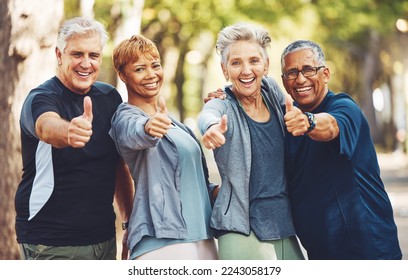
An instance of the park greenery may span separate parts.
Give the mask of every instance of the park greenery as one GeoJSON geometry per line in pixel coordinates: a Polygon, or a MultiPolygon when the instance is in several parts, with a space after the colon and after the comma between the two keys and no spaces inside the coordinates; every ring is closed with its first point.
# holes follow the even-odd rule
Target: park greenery
{"type": "MultiPolygon", "coordinates": [[[[317,41],[324,48],[332,75],[330,90],[347,92],[358,101],[370,122],[375,140],[389,148],[395,146],[394,137],[396,128],[392,117],[383,121],[373,108],[372,93],[374,89],[385,84],[392,90],[395,86],[392,81],[397,69],[407,69],[407,56],[404,52],[405,35],[396,28],[397,19],[408,18],[408,1],[378,0],[295,0],[291,1],[273,0],[187,0],[177,3],[172,0],[145,0],[142,12],[140,30],[134,30],[134,33],[141,33],[155,41],[162,56],[163,63],[167,71],[166,77],[168,84],[166,95],[169,104],[180,119],[195,118],[202,105],[202,96],[212,90],[224,85],[214,46],[217,34],[224,26],[240,21],[245,21],[264,26],[270,31],[273,40],[270,52],[271,61],[270,74],[280,82],[280,54],[286,44],[297,39],[309,39],[317,41]]],[[[133,1],[127,0],[94,0],[94,17],[106,25],[112,38],[116,36],[118,28],[129,15],[133,1]]],[[[80,0],[65,0],[65,17],[80,15],[80,0]]],[[[116,75],[112,70],[109,49],[106,55],[105,74],[101,76],[108,82],[116,83],[116,75]]],[[[111,44],[115,44],[115,40],[111,40],[111,44]]]]}
{"type": "Polygon", "coordinates": [[[0,131],[4,138],[0,149],[3,159],[0,163],[0,211],[0,243],[5,250],[0,250],[0,259],[19,259],[14,229],[15,218],[14,197],[22,172],[19,118],[23,101],[30,90],[55,74],[55,41],[60,23],[65,19],[81,15],[94,17],[105,25],[111,37],[105,50],[100,80],[114,84],[125,98],[126,93],[113,70],[111,57],[114,46],[127,37],[140,33],[153,40],[158,45],[165,73],[165,81],[161,93],[165,98],[170,113],[193,128],[197,117],[203,105],[203,97],[211,91],[226,85],[215,49],[215,43],[218,32],[225,26],[241,21],[261,25],[269,30],[272,40],[269,52],[270,62],[269,76],[274,78],[281,84],[280,54],[286,45],[297,39],[309,39],[317,42],[323,47],[331,74],[329,87],[332,91],[349,93],[361,107],[369,122],[373,139],[379,151],[394,151],[398,149],[407,152],[408,143],[406,136],[408,117],[408,0],[193,0],[175,1],[171,0],[0,0],[0,14],[2,18],[0,33],[0,60],[0,76],[2,88],[0,95],[0,116],[2,120],[0,131]]]}

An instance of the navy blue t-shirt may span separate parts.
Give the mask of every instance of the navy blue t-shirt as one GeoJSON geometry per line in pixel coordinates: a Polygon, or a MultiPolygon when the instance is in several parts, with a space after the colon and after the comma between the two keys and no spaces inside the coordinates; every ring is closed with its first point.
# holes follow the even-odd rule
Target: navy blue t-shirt
{"type": "Polygon", "coordinates": [[[328,142],[316,142],[306,135],[295,137],[288,133],[286,139],[288,174],[288,184],[292,208],[293,219],[298,237],[307,251],[309,259],[398,259],[402,257],[397,235],[397,229],[393,217],[393,212],[391,204],[382,182],[375,149],[370,134],[368,123],[356,103],[347,94],[336,94],[329,92],[323,101],[312,113],[326,112],[332,115],[337,121],[340,131],[339,135],[335,140],[328,142]]]}
{"type": "Polygon", "coordinates": [[[15,196],[17,241],[21,243],[40,244],[52,246],[77,246],[93,244],[111,239],[115,236],[115,215],[113,207],[115,172],[119,159],[115,146],[108,133],[111,125],[111,119],[117,107],[123,101],[115,88],[105,83],[96,82],[86,95],[80,95],[72,92],[61,83],[55,76],[30,92],[25,101],[22,109],[20,121],[23,164],[23,175],[15,196]],[[85,96],[90,96],[92,103],[93,117],[92,126],[93,134],[89,142],[82,148],[75,148],[69,147],[58,149],[44,142],[39,140],[35,132],[35,122],[40,115],[48,111],[56,112],[64,119],[68,121],[83,114],[83,100],[85,96]]]}

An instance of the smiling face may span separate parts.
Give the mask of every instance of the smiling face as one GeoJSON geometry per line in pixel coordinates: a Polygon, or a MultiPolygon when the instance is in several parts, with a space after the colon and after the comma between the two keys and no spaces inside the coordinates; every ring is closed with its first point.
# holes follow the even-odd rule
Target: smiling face
{"type": "MultiPolygon", "coordinates": [[[[322,102],[328,91],[328,87],[327,84],[330,78],[330,73],[329,68],[323,68],[317,71],[316,75],[305,77],[300,72],[295,80],[286,80],[282,78],[283,84],[286,90],[298,104],[299,108],[304,112],[308,112],[312,111],[322,102]]],[[[300,71],[304,66],[315,67],[321,66],[316,62],[314,54],[310,49],[304,49],[287,54],[284,60],[284,67],[283,72],[285,73],[291,70],[296,69],[300,71]]]]}
{"type": "Polygon", "coordinates": [[[139,59],[135,62],[126,64],[122,72],[119,73],[119,75],[122,80],[126,85],[129,97],[129,100],[140,99],[155,99],[159,93],[161,87],[163,83],[163,78],[164,74],[163,69],[161,65],[160,59],[154,57],[148,53],[139,55],[139,59]]]}
{"type": "Polygon", "coordinates": [[[99,74],[100,68],[102,61],[102,51],[101,38],[99,34],[89,34],[82,36],[77,35],[70,38],[67,42],[65,50],[63,51],[56,49],[58,64],[57,76],[66,87],[77,94],[86,94],[97,79],[99,74]]]}
{"type": "Polygon", "coordinates": [[[230,79],[232,84],[232,91],[237,95],[241,97],[248,97],[260,94],[262,77],[268,73],[269,61],[264,59],[262,53],[262,49],[257,43],[249,41],[238,41],[230,46],[228,58],[225,64],[222,64],[223,73],[227,80],[230,79]]]}

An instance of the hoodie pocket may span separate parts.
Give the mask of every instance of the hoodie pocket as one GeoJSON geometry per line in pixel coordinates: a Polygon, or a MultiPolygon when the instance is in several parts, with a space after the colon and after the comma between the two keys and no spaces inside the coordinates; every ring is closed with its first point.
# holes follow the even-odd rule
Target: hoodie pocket
{"type": "Polygon", "coordinates": [[[229,193],[226,193],[227,202],[227,206],[225,211],[224,214],[225,215],[227,214],[230,208],[232,197],[232,186],[230,182],[229,181],[228,188],[229,193]]]}

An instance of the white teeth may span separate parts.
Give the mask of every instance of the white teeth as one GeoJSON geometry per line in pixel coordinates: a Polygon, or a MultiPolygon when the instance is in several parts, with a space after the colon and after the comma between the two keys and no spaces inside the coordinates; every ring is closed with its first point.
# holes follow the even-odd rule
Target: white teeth
{"type": "Polygon", "coordinates": [[[153,88],[157,86],[157,83],[152,83],[150,84],[145,84],[145,87],[149,88],[153,88]]]}
{"type": "Polygon", "coordinates": [[[297,88],[296,91],[299,92],[305,92],[311,90],[312,87],[304,87],[302,88],[297,88]]]}
{"type": "Polygon", "coordinates": [[[241,82],[246,83],[247,83],[251,82],[255,79],[253,78],[249,79],[240,79],[241,82]]]}
{"type": "Polygon", "coordinates": [[[90,74],[91,73],[77,72],[80,76],[89,76],[90,74]]]}

